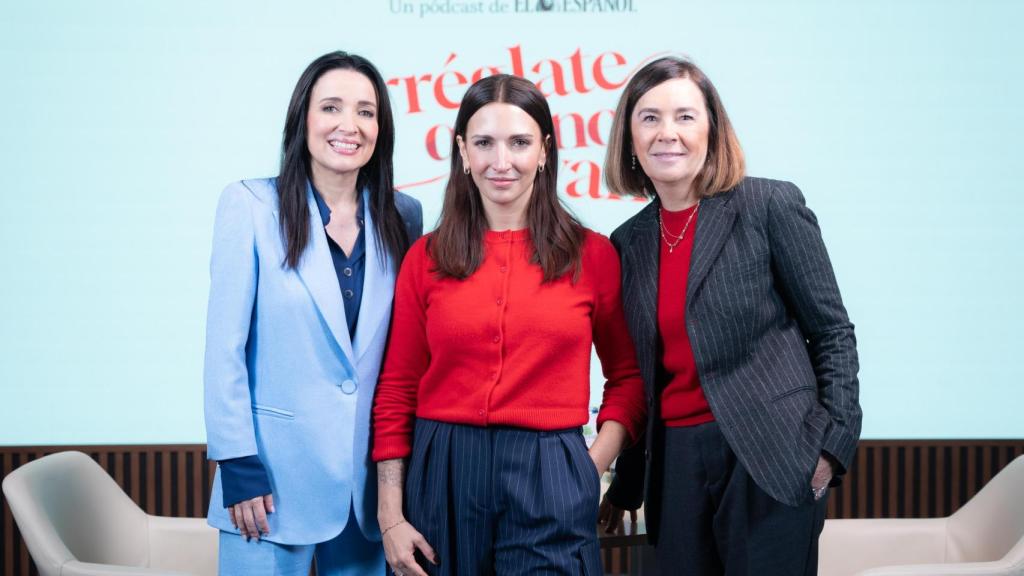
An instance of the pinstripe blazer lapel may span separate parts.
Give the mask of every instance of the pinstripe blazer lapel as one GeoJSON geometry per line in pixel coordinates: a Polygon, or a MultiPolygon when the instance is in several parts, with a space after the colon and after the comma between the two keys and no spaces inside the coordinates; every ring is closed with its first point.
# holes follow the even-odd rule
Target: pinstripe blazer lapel
{"type": "Polygon", "coordinates": [[[736,214],[730,203],[734,192],[730,190],[702,200],[696,226],[687,285],[686,301],[689,305],[727,239],[735,221],[736,214]]]}
{"type": "Polygon", "coordinates": [[[659,234],[657,214],[660,204],[656,201],[648,204],[638,215],[628,249],[628,262],[632,265],[628,272],[629,283],[623,287],[624,292],[628,291],[630,295],[629,302],[636,305],[639,313],[635,316],[638,321],[636,338],[643,342],[636,342],[638,346],[642,345],[653,351],[656,345],[657,323],[657,310],[659,266],[659,234]]]}

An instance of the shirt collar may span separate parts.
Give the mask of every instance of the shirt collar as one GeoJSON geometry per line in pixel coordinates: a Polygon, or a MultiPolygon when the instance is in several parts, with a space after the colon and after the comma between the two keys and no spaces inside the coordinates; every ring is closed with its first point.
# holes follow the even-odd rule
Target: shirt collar
{"type": "MultiPolygon", "coordinates": [[[[310,182],[310,186],[313,192],[321,219],[323,225],[327,226],[330,221],[331,211],[319,191],[310,182]]],[[[364,218],[364,204],[363,200],[365,189],[357,195],[357,208],[356,210],[357,220],[361,230],[365,227],[364,218]]]]}

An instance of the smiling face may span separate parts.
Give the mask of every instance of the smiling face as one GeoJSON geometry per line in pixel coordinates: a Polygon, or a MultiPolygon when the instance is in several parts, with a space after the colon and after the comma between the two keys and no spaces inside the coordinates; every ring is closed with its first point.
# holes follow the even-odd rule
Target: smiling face
{"type": "Polygon", "coordinates": [[[542,137],[539,126],[528,113],[516,106],[504,103],[491,103],[480,108],[468,121],[465,137],[458,136],[457,140],[463,164],[470,169],[472,178],[478,189],[489,221],[494,223],[496,214],[503,214],[502,221],[525,222],[525,213],[531,197],[536,176],[545,162],[548,140],[542,137]]]}
{"type": "Polygon", "coordinates": [[[334,69],[323,74],[316,82],[311,90],[306,122],[307,134],[307,146],[310,154],[312,175],[314,182],[344,177],[355,177],[360,168],[368,163],[374,151],[378,133],[377,108],[377,97],[371,80],[357,71],[346,69],[334,69]]]}
{"type": "Polygon", "coordinates": [[[678,200],[690,197],[694,194],[693,186],[694,180],[704,165],[708,151],[709,120],[704,98],[698,86],[688,78],[679,78],[666,81],[654,87],[640,97],[629,120],[634,154],[643,170],[653,183],[659,196],[668,196],[678,200]]]}

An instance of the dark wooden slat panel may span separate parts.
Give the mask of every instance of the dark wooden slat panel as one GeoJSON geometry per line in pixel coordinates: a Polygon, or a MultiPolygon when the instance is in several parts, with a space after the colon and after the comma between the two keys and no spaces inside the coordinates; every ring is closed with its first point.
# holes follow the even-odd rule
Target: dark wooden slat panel
{"type": "Polygon", "coordinates": [[[912,449],[902,446],[897,448],[895,457],[898,463],[898,477],[896,517],[904,517],[908,515],[908,510],[909,506],[908,499],[913,492],[912,483],[912,463],[907,455],[912,453],[912,449]]]}
{"type": "MultiPolygon", "coordinates": [[[[837,515],[831,517],[845,517],[852,514],[852,499],[853,489],[851,485],[853,482],[854,474],[848,469],[847,476],[841,486],[840,503],[837,515]]],[[[851,467],[855,466],[856,458],[854,458],[851,467]]]]}
{"type": "Polygon", "coordinates": [[[978,451],[976,447],[963,447],[962,449],[966,456],[966,477],[964,489],[960,502],[962,506],[969,498],[967,494],[975,493],[978,489],[977,472],[978,460],[978,451]]]}
{"type": "Polygon", "coordinates": [[[867,477],[868,459],[871,447],[864,446],[857,451],[857,473],[855,477],[855,485],[857,489],[857,504],[856,517],[867,517],[868,504],[867,500],[867,491],[868,481],[867,477]]]}
{"type": "Polygon", "coordinates": [[[155,468],[155,463],[157,450],[146,450],[145,474],[146,494],[144,509],[148,511],[156,509],[156,500],[155,479],[156,475],[155,468]]]}
{"type": "Polygon", "coordinates": [[[994,453],[997,447],[991,446],[981,447],[982,453],[982,485],[988,482],[993,475],[992,471],[995,464],[994,457],[994,453]]]}
{"type": "Polygon", "coordinates": [[[157,465],[157,471],[156,478],[157,484],[156,488],[160,497],[158,505],[157,513],[161,515],[172,516],[173,512],[171,508],[171,474],[170,457],[175,453],[171,452],[163,452],[156,455],[157,465]]]}
{"type": "MultiPolygon", "coordinates": [[[[211,486],[215,478],[216,467],[216,463],[212,461],[206,460],[207,454],[205,450],[203,452],[203,460],[207,462],[206,467],[206,472],[204,475],[204,481],[203,486],[211,486]]],[[[209,506],[210,496],[210,490],[203,490],[203,503],[201,515],[205,513],[209,506]]]]}
{"type": "Polygon", "coordinates": [[[186,450],[176,455],[177,462],[175,484],[176,485],[177,505],[173,513],[174,516],[191,516],[190,512],[187,508],[187,502],[188,498],[187,491],[188,486],[187,479],[186,461],[188,453],[186,450]]]}
{"type": "Polygon", "coordinates": [[[869,513],[871,517],[880,518],[884,516],[882,503],[884,499],[883,488],[883,472],[882,459],[884,447],[879,446],[871,449],[872,463],[872,477],[869,484],[872,495],[870,512],[869,513]]]}
{"type": "MultiPolygon", "coordinates": [[[[2,557],[0,564],[3,568],[3,574],[14,574],[13,561],[13,555],[12,551],[17,549],[22,544],[14,538],[14,530],[13,519],[5,498],[0,505],[3,511],[2,526],[3,531],[0,535],[0,557],[2,557]]],[[[0,472],[4,477],[14,469],[11,460],[13,455],[9,453],[0,454],[0,472]]]]}
{"type": "Polygon", "coordinates": [[[205,480],[206,458],[205,450],[197,449],[193,454],[193,477],[192,482],[195,495],[192,516],[199,517],[205,516],[206,509],[203,504],[205,495],[208,484],[205,480]]]}
{"type": "Polygon", "coordinates": [[[134,450],[130,452],[128,462],[128,479],[131,489],[130,494],[132,498],[140,508],[144,508],[145,504],[143,497],[144,488],[141,483],[140,476],[140,460],[141,450],[134,450]]]}
{"type": "Polygon", "coordinates": [[[944,446],[939,448],[942,455],[942,471],[944,472],[942,476],[943,481],[942,488],[939,492],[941,503],[941,511],[937,514],[944,517],[953,506],[951,495],[953,485],[954,471],[952,464],[953,454],[952,446],[944,446]]]}
{"type": "MultiPolygon", "coordinates": [[[[877,440],[862,442],[842,485],[833,490],[828,505],[829,517],[924,517],[950,514],[964,504],[1013,458],[1024,453],[1024,439],[1018,440],[877,440]]],[[[0,473],[4,477],[18,466],[43,455],[64,450],[84,451],[98,462],[146,512],[152,514],[199,517],[205,515],[209,500],[209,489],[217,464],[206,460],[205,445],[113,446],[88,446],[0,447],[0,473]]],[[[0,502],[0,566],[4,575],[29,576],[36,574],[5,500],[0,502]]],[[[603,556],[610,573],[629,573],[642,550],[635,538],[604,550],[603,556]]]]}
{"type": "Polygon", "coordinates": [[[935,477],[935,446],[930,446],[926,449],[921,451],[921,468],[924,473],[924,479],[921,487],[925,497],[924,505],[921,508],[921,516],[928,518],[935,518],[935,489],[937,485],[935,477]]]}
{"type": "Polygon", "coordinates": [[[898,497],[900,493],[901,479],[900,472],[899,449],[896,447],[886,447],[887,457],[887,470],[883,477],[886,488],[887,506],[888,510],[884,517],[890,518],[897,517],[899,504],[898,497]]]}

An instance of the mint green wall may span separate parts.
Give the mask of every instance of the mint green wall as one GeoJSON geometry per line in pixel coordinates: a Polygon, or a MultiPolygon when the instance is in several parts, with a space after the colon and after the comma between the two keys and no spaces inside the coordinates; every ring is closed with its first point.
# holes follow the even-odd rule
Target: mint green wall
{"type": "MultiPolygon", "coordinates": [[[[297,1],[285,6],[244,2],[154,2],[15,2],[0,14],[0,160],[0,243],[4,247],[0,293],[0,444],[202,442],[202,362],[208,258],[215,201],[228,181],[275,173],[284,113],[293,84],[306,64],[321,53],[340,48],[366,55],[389,77],[471,71],[485,65],[507,65],[509,48],[519,44],[528,64],[549,57],[566,67],[577,48],[587,63],[603,52],[617,51],[629,64],[608,74],[617,78],[651,54],[667,51],[690,54],[716,82],[743,142],[751,174],[792,180],[800,185],[819,218],[860,343],[865,438],[1024,437],[1021,303],[1024,200],[1017,175],[1024,123],[1023,4],[1009,1],[775,2],[632,0],[633,14],[427,15],[392,14],[389,2],[297,1]]],[[[429,158],[423,140],[431,125],[452,123],[455,115],[430,98],[433,85],[422,87],[423,111],[411,115],[401,86],[392,93],[398,115],[397,181],[407,184],[445,173],[447,163],[429,158]]],[[[606,234],[641,205],[625,200],[567,198],[567,203],[590,225],[606,234]]],[[[617,92],[593,88],[589,93],[550,98],[554,113],[590,115],[615,106],[617,92]]],[[[443,181],[407,189],[424,202],[428,226],[439,211],[443,181]]],[[[603,147],[564,148],[567,161],[601,163],[603,147]]],[[[562,167],[562,184],[587,174],[562,167]]],[[[458,100],[459,86],[447,86],[444,93],[458,100]]]]}

